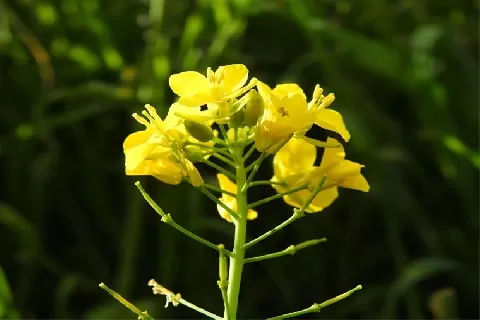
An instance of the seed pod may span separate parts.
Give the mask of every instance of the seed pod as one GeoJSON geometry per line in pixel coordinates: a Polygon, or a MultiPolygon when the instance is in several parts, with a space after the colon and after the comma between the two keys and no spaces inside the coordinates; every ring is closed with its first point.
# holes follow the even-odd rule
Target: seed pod
{"type": "Polygon", "coordinates": [[[264,111],[264,102],[262,98],[258,92],[254,89],[253,89],[249,91],[250,98],[246,105],[245,112],[245,117],[244,121],[245,125],[249,126],[253,126],[256,125],[258,118],[261,117],[264,111]]]}
{"type": "Polygon", "coordinates": [[[245,108],[241,108],[241,109],[232,115],[228,124],[229,126],[229,128],[238,128],[243,127],[244,123],[245,113],[245,108]]]}
{"type": "Polygon", "coordinates": [[[202,142],[207,142],[214,138],[214,134],[212,130],[209,126],[206,125],[201,123],[188,120],[186,120],[184,124],[185,126],[186,131],[193,137],[198,140],[202,142]]]}

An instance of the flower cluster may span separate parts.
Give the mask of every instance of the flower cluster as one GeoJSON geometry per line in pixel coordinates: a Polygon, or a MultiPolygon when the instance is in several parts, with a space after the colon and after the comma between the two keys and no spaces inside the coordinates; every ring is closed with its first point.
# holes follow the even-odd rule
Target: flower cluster
{"type": "MultiPolygon", "coordinates": [[[[362,165],[345,159],[345,152],[340,142],[332,138],[325,141],[314,140],[305,135],[314,125],[336,133],[347,143],[351,136],[345,125],[341,114],[330,107],[335,98],[332,93],[325,95],[322,89],[317,85],[310,100],[298,84],[280,84],[272,88],[255,78],[248,81],[248,70],[243,64],[220,66],[215,72],[208,67],[206,75],[192,71],[182,72],[169,77],[170,88],[179,98],[170,108],[165,119],[161,119],[152,106],[147,105],[141,115],[133,115],[138,122],[145,126],[144,130],[129,134],[124,143],[126,175],[150,175],[167,184],[177,184],[185,180],[197,187],[204,187],[204,181],[195,164],[201,162],[214,165],[209,159],[210,155],[235,167],[239,159],[232,156],[232,148],[240,149],[246,161],[254,149],[265,155],[273,155],[274,175],[270,183],[289,205],[300,208],[322,182],[322,187],[304,211],[317,212],[330,205],[338,197],[338,186],[368,192],[369,185],[361,173],[362,165]],[[315,166],[318,148],[324,149],[319,166],[315,166]],[[217,129],[223,134],[221,139],[217,133],[217,129]],[[247,152],[249,144],[254,146],[247,152]]],[[[237,212],[237,185],[229,179],[228,172],[222,170],[217,176],[220,190],[224,190],[218,210],[221,216],[228,221],[232,221],[232,213],[237,212]]],[[[256,211],[249,209],[247,219],[254,219],[257,215],[256,211]]]]}

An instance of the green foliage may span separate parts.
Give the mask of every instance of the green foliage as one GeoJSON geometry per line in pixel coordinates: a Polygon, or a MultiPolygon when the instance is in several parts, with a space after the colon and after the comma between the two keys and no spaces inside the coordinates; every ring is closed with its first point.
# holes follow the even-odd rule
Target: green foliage
{"type": "MultiPolygon", "coordinates": [[[[187,309],[162,309],[163,300],[152,296],[146,282],[153,277],[197,304],[214,311],[222,308],[216,285],[218,256],[161,224],[139,196],[131,178],[125,177],[121,144],[125,136],[138,128],[130,116],[148,102],[164,113],[174,97],[168,87],[168,74],[191,69],[201,70],[221,64],[245,63],[253,74],[273,83],[273,79],[292,80],[311,90],[317,82],[336,95],[335,107],[342,111],[353,138],[345,148],[352,158],[366,165],[365,174],[373,187],[368,195],[345,191],[327,214],[312,215],[257,246],[258,254],[314,238],[329,237],[329,243],[299,254],[294,260],[266,261],[246,268],[240,316],[277,314],[312,305],[312,292],[318,293],[317,303],[361,282],[364,289],[343,304],[322,310],[322,318],[419,318],[444,317],[429,307],[429,298],[444,287],[454,288],[458,318],[478,318],[479,147],[478,122],[478,3],[463,1],[318,1],[314,0],[146,1],[1,0],[0,5],[0,163],[2,170],[0,190],[0,318],[123,318],[131,315],[97,287],[103,281],[146,308],[155,318],[196,317],[187,309]]],[[[214,206],[188,184],[175,189],[145,178],[153,198],[183,226],[220,244],[229,225],[218,218],[214,206]]],[[[250,240],[285,219],[289,213],[283,204],[265,206],[265,214],[251,224],[250,240]]],[[[268,187],[251,194],[252,202],[270,195],[268,187]]],[[[267,180],[271,177],[271,168],[263,166],[258,174],[267,180]]],[[[215,181],[211,172],[202,167],[205,181],[215,181]]]]}

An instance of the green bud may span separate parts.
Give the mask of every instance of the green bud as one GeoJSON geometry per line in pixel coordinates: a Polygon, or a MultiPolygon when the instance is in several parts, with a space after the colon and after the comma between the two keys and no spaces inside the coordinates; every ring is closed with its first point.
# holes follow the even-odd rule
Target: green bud
{"type": "Polygon", "coordinates": [[[250,98],[246,104],[245,112],[245,116],[244,123],[248,126],[252,126],[256,125],[258,118],[262,116],[264,109],[264,102],[260,94],[254,89],[249,91],[250,98]]]}
{"type": "Polygon", "coordinates": [[[198,140],[202,142],[207,142],[214,138],[214,134],[212,130],[209,126],[206,125],[201,123],[188,120],[186,120],[184,124],[185,126],[186,131],[193,137],[198,140]]]}
{"type": "Polygon", "coordinates": [[[229,126],[229,128],[238,128],[243,127],[244,123],[245,113],[245,108],[241,108],[241,109],[232,115],[228,124],[229,126]]]}
{"type": "MultiPolygon", "coordinates": [[[[222,252],[220,252],[219,261],[219,275],[220,281],[226,281],[228,277],[228,263],[226,255],[222,252]]],[[[224,249],[224,246],[225,245],[221,244],[218,246],[220,249],[224,249]]]]}

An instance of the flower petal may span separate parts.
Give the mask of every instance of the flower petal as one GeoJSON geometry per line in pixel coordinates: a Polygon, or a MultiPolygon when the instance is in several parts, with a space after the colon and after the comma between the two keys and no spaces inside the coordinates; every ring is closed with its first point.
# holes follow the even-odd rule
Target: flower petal
{"type": "Polygon", "coordinates": [[[276,86],[273,90],[273,93],[279,97],[282,97],[294,94],[300,94],[306,100],[306,96],[304,92],[301,88],[301,87],[296,84],[291,83],[289,84],[280,84],[276,86]]]}
{"type": "Polygon", "coordinates": [[[223,77],[222,88],[224,92],[229,93],[233,91],[237,90],[244,86],[248,79],[248,70],[245,65],[241,64],[232,64],[234,65],[229,65],[221,67],[217,69],[216,73],[223,72],[223,77]]]}
{"type": "Polygon", "coordinates": [[[347,188],[361,191],[365,192],[369,192],[370,188],[370,187],[367,181],[363,175],[359,174],[360,175],[353,176],[348,178],[342,182],[340,186],[344,187],[342,188],[347,188]]]}
{"type": "MultiPolygon", "coordinates": [[[[237,185],[229,179],[226,175],[219,173],[218,172],[217,176],[219,187],[224,190],[233,193],[237,194],[237,185]]],[[[222,198],[225,199],[235,199],[229,195],[223,194],[222,193],[222,198]]]]}
{"type": "Polygon", "coordinates": [[[315,123],[324,129],[336,132],[341,135],[341,136],[347,143],[350,139],[350,134],[346,128],[342,115],[338,112],[334,110],[330,109],[322,109],[318,113],[315,123]]]}
{"type": "Polygon", "coordinates": [[[205,76],[197,72],[193,71],[187,71],[176,74],[169,76],[169,85],[174,93],[180,96],[187,96],[209,89],[209,82],[205,76]]]}
{"type": "Polygon", "coordinates": [[[144,143],[129,149],[125,150],[125,164],[126,170],[131,171],[135,170],[149,155],[157,146],[154,144],[144,143]]]}
{"type": "Polygon", "coordinates": [[[273,160],[274,168],[277,166],[282,166],[286,168],[293,173],[296,172],[302,172],[309,168],[314,164],[316,157],[316,147],[308,143],[302,139],[298,139],[292,138],[283,148],[278,151],[273,160]]]}

